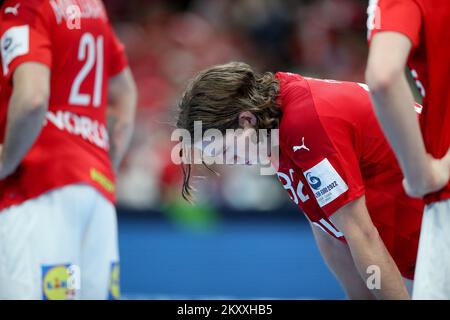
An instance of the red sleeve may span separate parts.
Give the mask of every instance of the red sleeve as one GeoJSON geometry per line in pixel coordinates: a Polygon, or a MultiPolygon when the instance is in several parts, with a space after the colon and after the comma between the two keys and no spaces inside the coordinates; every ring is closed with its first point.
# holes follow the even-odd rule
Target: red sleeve
{"type": "Polygon", "coordinates": [[[18,66],[26,62],[38,62],[46,65],[50,68],[52,63],[51,44],[49,32],[48,16],[45,14],[49,11],[44,6],[45,2],[29,1],[8,1],[2,8],[2,19],[0,29],[0,33],[1,51],[3,75],[8,81],[18,66]]]}
{"type": "Polygon", "coordinates": [[[297,166],[301,167],[309,188],[314,196],[317,203],[328,219],[329,217],[346,204],[364,195],[365,191],[357,160],[353,152],[344,153],[346,148],[343,143],[341,151],[337,149],[334,153],[321,155],[318,153],[315,160],[309,159],[306,161],[298,158],[294,161],[297,166]]]}
{"type": "Polygon", "coordinates": [[[420,32],[422,24],[422,16],[420,8],[414,0],[381,0],[377,1],[371,1],[368,8],[368,20],[367,24],[368,30],[368,39],[371,40],[376,33],[386,31],[392,31],[401,33],[408,37],[412,43],[413,47],[417,47],[420,41],[420,32]]]}
{"type": "Polygon", "coordinates": [[[320,120],[329,140],[330,145],[327,152],[321,153],[316,153],[316,160],[310,162],[309,168],[305,170],[304,175],[316,198],[319,205],[328,217],[348,203],[361,197],[365,192],[364,184],[361,173],[357,154],[354,144],[355,139],[352,134],[352,130],[347,123],[340,123],[342,120],[330,118],[324,118],[320,120]],[[314,184],[313,177],[317,177],[322,181],[321,186],[317,188],[313,188],[314,184]]]}
{"type": "Polygon", "coordinates": [[[321,119],[316,115],[307,115],[305,110],[297,122],[298,128],[303,128],[301,136],[297,136],[291,147],[291,159],[305,178],[309,189],[314,196],[315,200],[327,218],[346,204],[362,196],[365,192],[364,184],[360,170],[357,153],[353,144],[354,138],[350,127],[337,118],[327,118],[321,119]]]}
{"type": "Polygon", "coordinates": [[[125,53],[125,48],[124,46],[117,37],[112,28],[110,26],[111,36],[111,45],[110,49],[111,51],[111,59],[109,69],[109,76],[111,77],[116,75],[122,71],[128,66],[128,62],[125,53]]]}

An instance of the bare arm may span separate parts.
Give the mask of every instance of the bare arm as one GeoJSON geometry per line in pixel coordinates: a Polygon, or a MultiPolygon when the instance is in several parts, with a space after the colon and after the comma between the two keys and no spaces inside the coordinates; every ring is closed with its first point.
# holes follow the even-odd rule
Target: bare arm
{"type": "Polygon", "coordinates": [[[364,282],[355,266],[351,253],[348,246],[340,241],[332,237],[316,227],[317,226],[312,225],[312,230],[318,246],[324,260],[331,271],[338,280],[345,291],[349,299],[371,300],[376,298],[375,297],[364,282]]]}
{"type": "Polygon", "coordinates": [[[373,289],[372,292],[377,299],[409,299],[408,293],[403,282],[402,277],[395,263],[386,248],[375,227],[372,222],[365,203],[365,197],[363,196],[345,205],[345,206],[334,213],[331,219],[336,226],[344,235],[346,239],[355,265],[363,281],[366,282],[370,274],[367,273],[369,267],[376,266],[380,269],[381,283],[380,289],[373,289]]]}
{"type": "Polygon", "coordinates": [[[48,106],[48,101],[50,89],[50,70],[45,65],[37,63],[30,62],[20,65],[15,71],[12,79],[13,83],[13,91],[9,102],[6,129],[5,137],[3,147],[1,152],[0,171],[0,178],[2,179],[13,173],[17,168],[24,157],[36,140],[41,131],[48,106]]]}
{"type": "Polygon", "coordinates": [[[405,177],[405,189],[412,196],[421,196],[441,189],[447,184],[450,177],[450,152],[441,160],[436,160],[427,154],[415,112],[410,106],[413,105],[414,100],[404,71],[411,48],[411,42],[406,36],[395,32],[383,32],[375,35],[371,44],[366,74],[366,80],[369,87],[377,116],[386,135],[398,159],[405,177]]]}
{"type": "Polygon", "coordinates": [[[109,80],[108,101],[107,118],[108,116],[108,129],[110,141],[110,157],[114,167],[117,170],[129,146],[133,131],[137,101],[137,95],[135,83],[131,71],[127,67],[124,71],[113,77],[109,80]]]}

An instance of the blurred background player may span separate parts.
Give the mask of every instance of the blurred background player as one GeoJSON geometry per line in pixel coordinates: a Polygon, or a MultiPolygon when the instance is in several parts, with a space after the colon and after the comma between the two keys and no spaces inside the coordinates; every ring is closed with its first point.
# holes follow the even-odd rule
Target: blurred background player
{"type": "MultiPolygon", "coordinates": [[[[226,151],[234,149],[235,140],[251,139],[257,129],[280,129],[280,158],[277,172],[280,181],[291,198],[308,217],[318,245],[327,264],[345,289],[348,297],[355,299],[408,299],[408,293],[401,276],[406,277],[409,290],[412,285],[423,206],[423,201],[407,197],[402,187],[402,175],[394,155],[386,142],[373,112],[366,86],[358,83],[306,78],[291,73],[257,74],[245,63],[230,63],[208,69],[198,74],[188,87],[181,100],[177,126],[189,131],[191,137],[195,137],[195,121],[201,121],[203,133],[210,129],[218,129],[224,136],[227,129],[245,129],[241,134],[235,133],[224,139],[216,139],[208,147],[211,157],[233,159],[245,158],[245,154],[226,151]],[[372,268],[379,269],[380,285],[370,289],[369,283],[372,268]]],[[[191,164],[185,164],[183,194],[189,200],[191,193],[190,180],[191,164]]],[[[204,152],[203,141],[194,141],[194,147],[204,152]]],[[[242,163],[252,163],[247,158],[242,163]]]]}
{"type": "Polygon", "coordinates": [[[114,174],[127,148],[132,133],[136,99],[135,87],[122,46],[114,35],[102,2],[98,0],[73,1],[43,0],[6,0],[1,7],[0,33],[2,66],[0,108],[1,141],[0,170],[0,298],[28,299],[105,298],[118,296],[118,249],[114,174]]]}
{"type": "Polygon", "coordinates": [[[405,177],[404,187],[411,196],[424,197],[426,204],[420,242],[413,297],[417,299],[450,299],[450,186],[449,182],[450,170],[450,95],[449,90],[450,58],[450,2],[446,0],[378,0],[370,1],[368,26],[370,39],[370,51],[366,74],[377,116],[398,159],[405,177]],[[423,98],[423,112],[419,122],[409,107],[413,101],[413,95],[406,78],[405,71],[406,63],[410,67],[412,75],[423,98]]]}

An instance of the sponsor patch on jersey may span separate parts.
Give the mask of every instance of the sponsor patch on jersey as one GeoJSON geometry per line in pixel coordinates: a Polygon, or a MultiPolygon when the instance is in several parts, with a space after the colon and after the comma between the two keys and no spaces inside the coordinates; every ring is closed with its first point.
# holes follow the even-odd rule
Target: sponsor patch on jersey
{"type": "Polygon", "coordinates": [[[119,262],[113,262],[112,264],[111,262],[110,278],[110,282],[109,286],[108,297],[109,300],[118,300],[120,297],[120,267],[119,262]]]}
{"type": "Polygon", "coordinates": [[[311,188],[320,207],[323,207],[333,201],[342,194],[348,190],[348,186],[341,177],[331,164],[328,159],[325,158],[315,166],[304,172],[304,175],[308,183],[311,188]]]}
{"type": "Polygon", "coordinates": [[[79,289],[80,277],[79,267],[71,264],[62,264],[60,265],[45,265],[41,267],[42,275],[42,296],[43,300],[71,300],[75,299],[77,289],[79,289]]]}
{"type": "Polygon", "coordinates": [[[10,63],[16,58],[23,55],[27,54],[29,51],[30,34],[28,25],[24,25],[22,26],[18,26],[12,27],[5,32],[1,38],[0,42],[1,46],[2,63],[3,69],[3,74],[8,75],[10,63]]]}

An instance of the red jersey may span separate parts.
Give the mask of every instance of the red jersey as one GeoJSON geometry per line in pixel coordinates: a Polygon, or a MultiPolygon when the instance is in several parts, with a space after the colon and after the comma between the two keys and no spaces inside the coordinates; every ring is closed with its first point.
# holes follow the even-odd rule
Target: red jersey
{"type": "MultiPolygon", "coordinates": [[[[372,0],[369,6],[369,18],[368,22],[369,34],[369,40],[376,32],[387,31],[392,31],[401,33],[408,37],[412,44],[412,50],[409,57],[408,64],[420,92],[424,99],[424,108],[420,123],[427,151],[436,158],[442,158],[450,147],[450,92],[448,88],[450,81],[450,0],[372,0]]],[[[430,203],[450,198],[450,183],[442,191],[425,196],[425,202],[430,203]]]]}
{"type": "Polygon", "coordinates": [[[372,108],[371,102],[366,86],[362,84],[305,78],[298,75],[287,73],[277,73],[276,77],[280,82],[280,94],[278,102],[282,109],[279,134],[280,144],[280,159],[278,177],[292,199],[306,215],[311,222],[339,240],[345,241],[343,234],[333,225],[329,218],[335,212],[346,204],[364,195],[370,216],[386,246],[404,276],[413,279],[423,209],[424,203],[420,200],[409,198],[405,193],[402,186],[402,174],[394,154],[385,139],[372,108]]]}
{"type": "Polygon", "coordinates": [[[12,77],[17,67],[26,62],[36,62],[46,65],[51,71],[49,107],[43,128],[38,138],[14,174],[0,182],[0,210],[37,196],[52,189],[75,183],[87,183],[98,189],[107,199],[114,202],[114,176],[108,154],[109,144],[106,123],[107,89],[108,79],[122,71],[127,65],[123,47],[115,37],[102,2],[98,0],[77,1],[73,0],[8,0],[1,6],[0,21],[0,33],[2,65],[0,99],[0,143],[4,142],[6,119],[9,101],[12,91],[12,77]]]}

